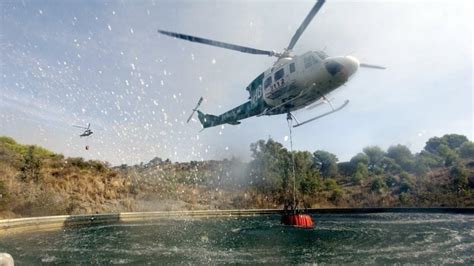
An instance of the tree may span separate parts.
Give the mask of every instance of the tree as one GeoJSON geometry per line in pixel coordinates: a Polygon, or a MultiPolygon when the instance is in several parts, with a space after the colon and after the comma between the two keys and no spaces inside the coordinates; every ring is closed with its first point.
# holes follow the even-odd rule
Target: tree
{"type": "Polygon", "coordinates": [[[453,185],[454,191],[455,191],[459,194],[464,194],[469,191],[468,171],[467,170],[462,164],[457,164],[452,167],[450,171],[450,175],[453,179],[453,185]]]}
{"type": "Polygon", "coordinates": [[[402,168],[396,163],[394,159],[388,157],[384,157],[380,162],[380,166],[384,171],[386,173],[398,174],[399,173],[402,171],[402,168]]]}
{"type": "Polygon", "coordinates": [[[350,162],[355,166],[356,166],[356,168],[359,163],[364,163],[362,164],[368,165],[369,161],[369,157],[366,154],[362,153],[358,153],[358,154],[351,158],[350,162]]]}
{"type": "Polygon", "coordinates": [[[404,170],[408,171],[412,171],[414,164],[414,157],[409,148],[403,145],[397,144],[399,145],[389,147],[387,151],[387,157],[394,159],[397,164],[401,166],[404,170]]]}
{"type": "Polygon", "coordinates": [[[414,190],[415,185],[412,179],[408,173],[406,172],[402,172],[400,175],[401,180],[400,185],[400,192],[408,193],[414,190]]]}
{"type": "Polygon", "coordinates": [[[367,165],[362,162],[359,162],[356,168],[356,170],[354,174],[353,175],[352,180],[354,184],[361,184],[361,181],[367,177],[368,176],[368,172],[367,165]]]}
{"type": "Polygon", "coordinates": [[[439,152],[440,146],[445,145],[449,147],[449,148],[453,150],[459,148],[463,143],[468,142],[468,140],[466,136],[457,134],[447,134],[440,138],[438,137],[433,137],[428,140],[426,144],[424,149],[429,152],[435,154],[439,154],[439,152]]]}
{"type": "Polygon", "coordinates": [[[40,177],[41,173],[40,174],[42,162],[41,161],[35,154],[35,146],[29,146],[27,151],[25,155],[24,156],[24,161],[23,165],[20,170],[21,170],[21,176],[20,174],[21,179],[25,181],[28,180],[38,181],[40,177]]]}
{"type": "Polygon", "coordinates": [[[415,156],[416,158],[416,162],[417,164],[420,163],[424,165],[429,168],[439,167],[443,166],[444,161],[441,157],[427,151],[423,150],[415,156]]]}
{"type": "Polygon", "coordinates": [[[368,168],[369,170],[373,170],[379,163],[384,157],[385,153],[380,147],[376,146],[370,146],[364,148],[363,151],[368,157],[368,168]]]}
{"type": "MultiPolygon", "coordinates": [[[[297,152],[293,152],[294,156],[295,167],[297,188],[302,194],[306,195],[310,195],[314,193],[316,189],[319,184],[319,173],[313,170],[313,158],[310,152],[305,151],[303,152],[299,151],[297,152]]],[[[291,168],[292,171],[292,166],[288,166],[291,168]]]]}
{"type": "Polygon", "coordinates": [[[445,144],[441,144],[438,148],[438,153],[444,160],[444,165],[447,166],[451,166],[458,162],[459,160],[459,155],[452,149],[447,145],[445,144]]]}
{"type": "Polygon", "coordinates": [[[271,139],[266,141],[260,140],[250,145],[253,160],[249,164],[250,177],[258,190],[264,193],[275,193],[284,190],[288,187],[290,166],[290,156],[288,151],[279,143],[271,139]]]}
{"type": "Polygon", "coordinates": [[[333,154],[326,151],[320,150],[319,150],[313,153],[313,159],[315,168],[319,170],[322,175],[322,176],[327,178],[336,176],[338,171],[337,164],[338,158],[333,154]]]}
{"type": "Polygon", "coordinates": [[[459,153],[462,158],[469,159],[474,159],[474,142],[469,141],[465,141],[459,148],[459,153]]]}
{"type": "Polygon", "coordinates": [[[355,171],[355,167],[350,163],[352,162],[342,162],[337,164],[338,171],[341,175],[348,176],[352,175],[355,171]]]}
{"type": "Polygon", "coordinates": [[[425,146],[424,149],[425,150],[428,152],[435,154],[438,154],[438,147],[442,144],[446,144],[445,140],[441,138],[437,137],[432,137],[427,141],[425,146]]]}
{"type": "Polygon", "coordinates": [[[455,134],[447,134],[442,137],[442,138],[447,144],[451,149],[455,149],[459,148],[462,144],[468,141],[467,137],[463,135],[455,134]]]}

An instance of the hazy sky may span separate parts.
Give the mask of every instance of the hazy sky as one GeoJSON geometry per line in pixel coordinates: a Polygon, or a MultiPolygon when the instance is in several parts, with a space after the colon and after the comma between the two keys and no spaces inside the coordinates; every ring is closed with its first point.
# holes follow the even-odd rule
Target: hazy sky
{"type": "MultiPolygon", "coordinates": [[[[185,33],[262,49],[281,51],[287,45],[294,32],[313,5],[314,1],[84,1],[32,1],[2,0],[0,7],[0,135],[8,135],[23,143],[36,144],[66,155],[105,160],[115,164],[147,161],[156,156],[180,161],[228,158],[232,156],[249,159],[249,143],[270,137],[288,146],[285,115],[244,119],[241,125],[211,128],[199,133],[201,126],[196,120],[186,125],[185,120],[201,95],[205,98],[201,110],[213,114],[219,114],[246,101],[248,94],[245,88],[249,82],[273,63],[275,59],[267,56],[249,55],[157,35],[157,28],[185,33]],[[80,130],[70,125],[89,123],[95,132],[89,139],[79,138],[80,130]],[[88,143],[90,151],[83,149],[88,143]]],[[[294,130],[294,148],[312,151],[322,149],[335,153],[340,160],[347,160],[367,145],[378,145],[385,149],[401,142],[417,153],[429,137],[452,133],[464,134],[473,140],[473,1],[327,1],[295,47],[294,53],[323,49],[330,55],[354,55],[363,62],[387,66],[387,71],[360,69],[350,81],[332,94],[337,104],[349,98],[350,104],[340,112],[294,130]]],[[[328,105],[318,109],[297,111],[295,115],[302,120],[328,110],[328,105]]]]}

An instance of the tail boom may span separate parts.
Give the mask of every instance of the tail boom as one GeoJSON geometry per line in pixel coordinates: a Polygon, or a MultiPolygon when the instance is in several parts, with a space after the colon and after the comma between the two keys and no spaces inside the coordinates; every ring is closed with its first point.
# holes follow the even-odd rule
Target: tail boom
{"type": "Polygon", "coordinates": [[[205,128],[226,124],[236,125],[240,124],[240,120],[256,115],[262,112],[260,105],[259,107],[254,106],[249,102],[247,102],[230,110],[218,116],[213,115],[209,114],[205,114],[198,110],[198,117],[204,129],[205,128]]]}

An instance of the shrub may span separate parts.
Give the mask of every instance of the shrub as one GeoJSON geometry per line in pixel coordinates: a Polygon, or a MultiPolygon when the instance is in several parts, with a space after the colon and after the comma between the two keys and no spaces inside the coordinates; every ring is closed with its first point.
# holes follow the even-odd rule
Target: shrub
{"type": "Polygon", "coordinates": [[[388,187],[392,187],[396,185],[397,184],[397,180],[394,175],[389,175],[385,177],[385,185],[388,187]]]}
{"type": "Polygon", "coordinates": [[[27,152],[24,156],[24,161],[23,165],[20,170],[21,170],[20,178],[24,181],[31,180],[35,181],[36,182],[40,179],[42,162],[35,153],[35,146],[29,146],[27,152]]]}
{"type": "Polygon", "coordinates": [[[355,172],[352,177],[352,182],[357,185],[361,184],[361,181],[368,176],[368,169],[367,165],[361,162],[360,161],[357,165],[355,172]]]}
{"type": "Polygon", "coordinates": [[[378,177],[375,177],[372,182],[371,189],[371,191],[378,191],[385,187],[385,183],[383,182],[382,178],[378,177]]]}
{"type": "Polygon", "coordinates": [[[81,158],[70,158],[66,161],[71,165],[74,166],[82,170],[87,168],[88,167],[88,163],[83,160],[85,159],[81,158]]]}
{"type": "Polygon", "coordinates": [[[310,177],[306,176],[303,180],[300,181],[299,185],[301,193],[305,195],[310,195],[315,192],[315,191],[319,184],[318,181],[318,179],[313,177],[313,178],[309,176],[310,177]]]}
{"type": "Polygon", "coordinates": [[[336,180],[331,178],[328,179],[324,181],[324,186],[325,190],[334,190],[339,189],[339,185],[338,185],[336,180]]]}
{"type": "Polygon", "coordinates": [[[399,200],[401,204],[407,206],[405,205],[410,205],[412,202],[412,198],[410,194],[405,192],[404,192],[399,195],[399,200]]]}
{"type": "Polygon", "coordinates": [[[35,145],[26,145],[18,144],[16,141],[9,137],[4,136],[0,136],[0,144],[2,144],[8,149],[17,153],[18,153],[23,156],[26,156],[30,149],[33,149],[34,155],[40,158],[54,157],[54,153],[41,147],[39,147],[35,145]]]}
{"type": "Polygon", "coordinates": [[[334,190],[331,195],[329,199],[333,204],[335,204],[339,203],[343,196],[343,191],[339,188],[338,188],[334,190]]]}
{"type": "Polygon", "coordinates": [[[2,204],[6,201],[7,197],[7,189],[5,184],[3,180],[0,180],[0,206],[2,206],[2,204]]]}
{"type": "Polygon", "coordinates": [[[453,179],[453,183],[452,181],[454,191],[458,193],[459,194],[464,194],[469,191],[469,186],[468,173],[466,169],[463,165],[459,164],[457,164],[451,168],[450,173],[450,174],[453,179]]]}
{"type": "Polygon", "coordinates": [[[405,191],[405,193],[413,190],[414,187],[412,182],[409,181],[411,180],[403,179],[400,184],[400,192],[404,193],[405,191]]]}
{"type": "Polygon", "coordinates": [[[360,185],[362,182],[363,177],[362,174],[361,174],[357,172],[352,176],[352,183],[355,185],[360,185]]]}

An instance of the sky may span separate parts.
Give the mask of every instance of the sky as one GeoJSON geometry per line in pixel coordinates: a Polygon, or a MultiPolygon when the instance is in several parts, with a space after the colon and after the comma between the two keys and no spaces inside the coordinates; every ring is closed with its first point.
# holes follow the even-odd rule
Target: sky
{"type": "MultiPolygon", "coordinates": [[[[258,117],[244,120],[237,126],[225,125],[200,131],[201,127],[196,118],[186,125],[186,120],[200,96],[205,97],[200,109],[205,113],[218,114],[245,102],[248,97],[246,86],[257,76],[271,66],[276,58],[260,55],[252,55],[179,40],[157,34],[157,28],[268,50],[283,51],[315,1],[113,1],[72,1],[0,0],[0,134],[12,137],[21,143],[41,145],[57,153],[107,161],[114,165],[146,162],[157,156],[175,161],[218,159],[236,157],[247,161],[250,157],[249,145],[257,140],[271,138],[289,147],[286,115],[258,117]],[[81,130],[72,126],[91,124],[94,134],[87,138],[79,138],[81,130]]],[[[413,152],[419,152],[430,137],[453,133],[466,135],[470,140],[474,140],[473,103],[473,17],[474,5],[472,1],[327,1],[295,46],[294,53],[301,54],[309,50],[324,50],[330,55],[353,55],[363,62],[386,66],[387,70],[360,69],[350,81],[330,95],[336,105],[350,99],[349,105],[339,112],[293,130],[294,149],[309,151],[324,150],[335,153],[341,162],[347,160],[367,146],[378,145],[384,149],[397,144],[407,145],[413,152]]],[[[295,111],[295,116],[301,121],[329,110],[327,105],[315,109],[295,111]]]]}

